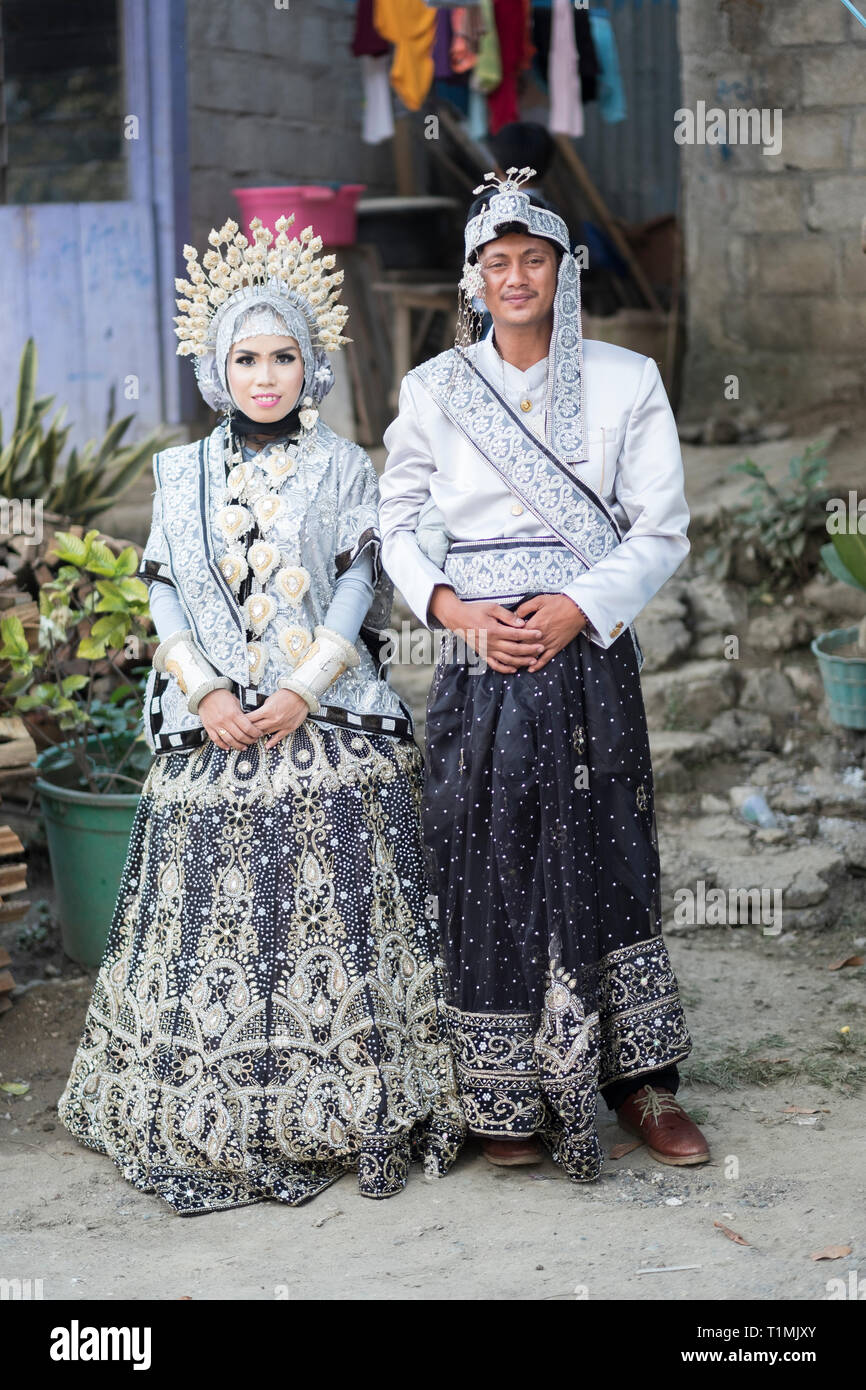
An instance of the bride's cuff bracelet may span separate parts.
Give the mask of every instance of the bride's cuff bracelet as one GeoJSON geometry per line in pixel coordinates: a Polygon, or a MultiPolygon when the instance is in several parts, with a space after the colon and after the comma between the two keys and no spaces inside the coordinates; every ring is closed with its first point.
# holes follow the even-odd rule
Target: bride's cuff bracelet
{"type": "Polygon", "coordinates": [[[232,683],[227,677],[220,677],[193,642],[191,629],[184,629],[173,634],[160,644],[153,657],[153,666],[157,671],[174,676],[183,694],[187,696],[187,707],[190,713],[195,714],[202,699],[214,689],[232,689],[232,683]]]}
{"type": "Polygon", "coordinates": [[[320,625],[315,628],[315,640],[302,661],[288,677],[281,678],[278,683],[280,688],[294,691],[304,700],[311,714],[318,714],[320,710],[318,697],[340,676],[349,668],[359,665],[360,657],[355,646],[339,633],[320,625]]]}

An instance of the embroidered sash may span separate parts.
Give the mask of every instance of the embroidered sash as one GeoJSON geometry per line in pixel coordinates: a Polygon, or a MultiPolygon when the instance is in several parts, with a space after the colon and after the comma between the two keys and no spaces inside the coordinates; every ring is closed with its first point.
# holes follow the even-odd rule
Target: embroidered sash
{"type": "MultiPolygon", "coordinates": [[[[538,436],[480,372],[460,348],[450,349],[411,371],[452,424],[470,442],[524,505],[589,569],[616,548],[623,538],[618,524],[603,500],[580,478],[569,471],[563,461],[538,436]]],[[[640,666],[643,659],[633,626],[629,627],[640,666]]]]}
{"type": "Polygon", "coordinates": [[[216,561],[210,522],[210,497],[213,490],[225,486],[223,427],[219,425],[208,438],[192,444],[173,448],[155,456],[155,475],[162,493],[163,529],[178,597],[197,642],[215,668],[243,688],[249,685],[249,661],[244,621],[230,589],[216,561]]]}
{"type": "Polygon", "coordinates": [[[619,545],[622,536],[615,518],[598,495],[581,479],[572,474],[550,448],[538,438],[460,349],[453,349],[414,369],[411,375],[416,376],[440,409],[537,518],[590,568],[619,545]]]}

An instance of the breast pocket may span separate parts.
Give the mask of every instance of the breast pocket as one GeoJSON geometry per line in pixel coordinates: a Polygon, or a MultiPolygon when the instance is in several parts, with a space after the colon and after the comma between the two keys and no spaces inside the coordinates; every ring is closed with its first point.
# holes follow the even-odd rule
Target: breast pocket
{"type": "Polygon", "coordinates": [[[573,473],[601,497],[612,497],[617,459],[623,443],[623,434],[617,426],[589,428],[586,439],[588,456],[587,461],[572,465],[573,473]]]}

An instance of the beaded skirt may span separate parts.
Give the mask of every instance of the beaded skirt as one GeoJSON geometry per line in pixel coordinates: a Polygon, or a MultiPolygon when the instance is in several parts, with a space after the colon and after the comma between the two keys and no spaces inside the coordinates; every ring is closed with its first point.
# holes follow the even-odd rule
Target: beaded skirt
{"type": "Polygon", "coordinates": [[[59,1117],[75,1138],[112,1158],[124,1176],[141,1191],[158,1194],[183,1216],[241,1206],[269,1198],[297,1206],[352,1170],[363,1196],[386,1197],[403,1189],[413,1157],[431,1177],[448,1171],[465,1133],[443,1022],[437,928],[428,916],[420,835],[421,755],[413,741],[307,722],[276,746],[225,752],[212,745],[156,757],[142,792],[112,925],[70,1076],[59,1103],[59,1117]]]}
{"type": "Polygon", "coordinates": [[[446,1014],[468,1128],[479,1135],[508,1138],[538,1133],[548,1144],[553,1157],[577,1182],[597,1178],[603,1158],[595,1126],[599,1087],[662,1069],[687,1056],[691,1045],[668,952],[661,935],[659,872],[649,745],[634,643],[626,633],[605,651],[581,634],[536,673],[500,674],[482,663],[468,664],[445,639],[428,700],[423,828],[437,899],[445,969],[446,1014]]]}

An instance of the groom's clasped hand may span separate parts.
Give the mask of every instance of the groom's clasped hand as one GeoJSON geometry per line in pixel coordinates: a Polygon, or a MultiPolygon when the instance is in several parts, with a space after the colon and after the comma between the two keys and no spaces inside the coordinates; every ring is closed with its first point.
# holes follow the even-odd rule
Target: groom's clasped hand
{"type": "Polygon", "coordinates": [[[498,673],[512,673],[523,667],[532,673],[540,670],[584,628],[586,620],[574,602],[565,594],[541,594],[526,600],[513,611],[494,601],[461,603],[461,626],[458,630],[472,648],[498,673]]]}

